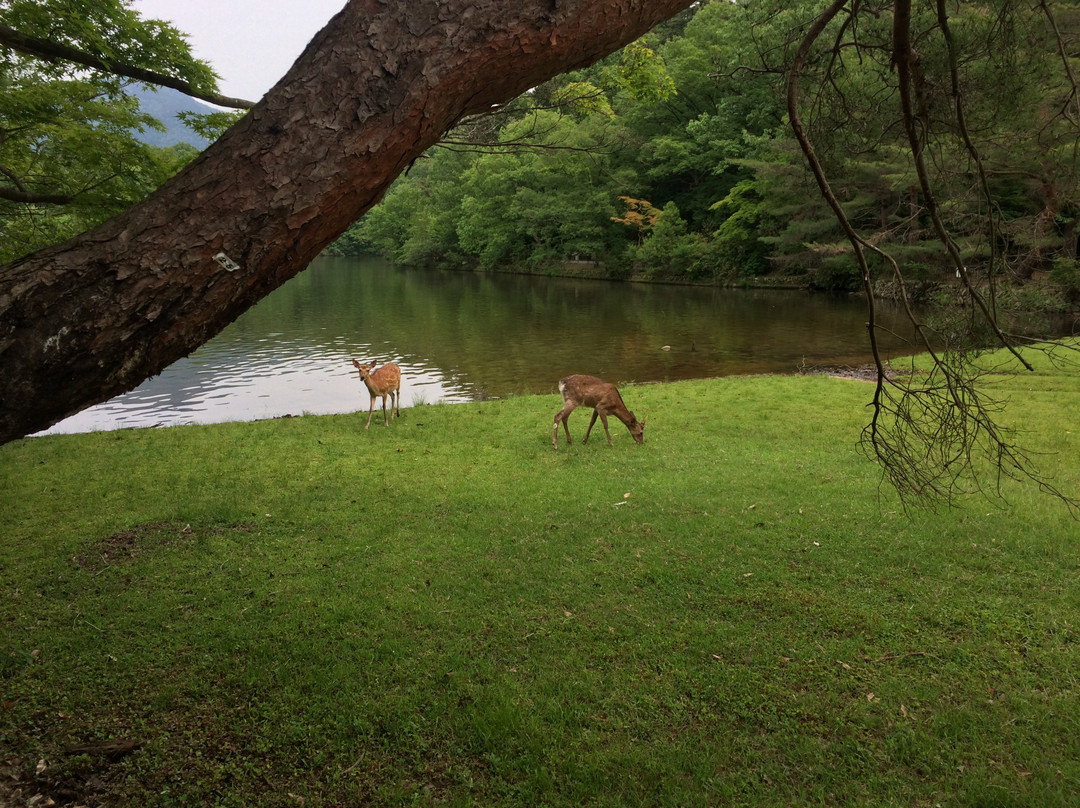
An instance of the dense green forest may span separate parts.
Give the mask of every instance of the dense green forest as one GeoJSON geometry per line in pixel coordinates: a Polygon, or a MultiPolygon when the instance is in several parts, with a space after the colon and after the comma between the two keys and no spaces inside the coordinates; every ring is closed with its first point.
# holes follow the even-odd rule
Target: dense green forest
{"type": "MultiPolygon", "coordinates": [[[[795,285],[843,291],[866,286],[848,234],[825,200],[794,135],[785,94],[801,39],[826,5],[764,0],[703,0],[630,46],[587,69],[552,80],[486,115],[466,119],[400,177],[382,201],[330,248],[337,253],[375,252],[407,265],[514,270],[701,283],[795,285]]],[[[1080,6],[1075,0],[939,2],[913,8],[914,108],[904,111],[893,51],[894,2],[860,3],[834,17],[808,53],[799,73],[798,107],[817,158],[849,222],[866,244],[879,296],[899,281],[911,296],[935,294],[964,267],[977,282],[999,281],[1000,303],[1032,301],[1036,308],[1070,310],[1080,301],[1078,234],[1080,100],[1076,80],[1080,6]],[[925,176],[918,173],[911,143],[918,142],[925,176]]],[[[5,262],[89,228],[141,199],[197,154],[186,143],[163,150],[147,143],[160,127],[128,78],[6,52],[0,71],[0,257],[5,262]]],[[[102,32],[119,26],[137,61],[212,88],[210,68],[192,59],[180,34],[159,21],[141,19],[121,0],[89,5],[87,24],[59,38],[93,51],[102,32]]],[[[55,1],[10,0],[3,19],[31,35],[57,37],[55,1]]],[[[220,121],[188,119],[202,135],[213,137],[234,118],[222,113],[220,121]]]]}
{"type": "MultiPolygon", "coordinates": [[[[792,134],[784,99],[786,72],[799,38],[816,9],[770,0],[701,3],[594,67],[553,80],[491,114],[466,121],[397,181],[383,200],[332,247],[338,253],[373,251],[408,265],[560,272],[690,282],[801,284],[839,290],[859,288],[861,275],[837,219],[823,200],[792,134]]],[[[945,223],[969,269],[992,274],[1014,290],[1034,278],[1053,293],[1042,305],[1074,305],[1080,282],[1076,261],[1078,182],[1077,126],[1080,114],[1073,72],[1078,16],[1075,3],[1021,5],[996,0],[948,5],[950,41],[934,34],[942,23],[928,8],[920,20],[917,122],[925,138],[927,159],[945,223]],[[956,65],[957,86],[949,87],[949,63],[956,65]]],[[[857,17],[843,18],[806,63],[801,97],[807,129],[845,214],[869,243],[889,250],[916,288],[930,289],[955,273],[934,230],[912,163],[891,66],[891,11],[878,15],[865,6],[857,17]]]]}

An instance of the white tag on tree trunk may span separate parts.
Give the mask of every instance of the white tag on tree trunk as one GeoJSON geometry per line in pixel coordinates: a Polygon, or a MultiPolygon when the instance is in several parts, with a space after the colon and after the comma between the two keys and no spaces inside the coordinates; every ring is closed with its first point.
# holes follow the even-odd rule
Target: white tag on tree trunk
{"type": "Polygon", "coordinates": [[[213,256],[213,259],[219,263],[226,271],[232,272],[237,270],[241,267],[223,252],[219,252],[213,256]]]}

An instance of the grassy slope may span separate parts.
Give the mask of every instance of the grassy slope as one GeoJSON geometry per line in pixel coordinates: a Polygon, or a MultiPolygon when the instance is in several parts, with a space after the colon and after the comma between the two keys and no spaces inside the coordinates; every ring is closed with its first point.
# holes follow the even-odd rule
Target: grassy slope
{"type": "MultiPolygon", "coordinates": [[[[818,378],[755,377],[630,388],[624,397],[648,422],[645,445],[637,448],[617,421],[613,449],[600,439],[552,452],[549,434],[558,396],[406,409],[401,420],[365,433],[356,415],[34,439],[0,448],[0,762],[24,778],[23,792],[109,796],[113,804],[409,805],[1073,805],[1080,786],[1079,528],[1062,506],[1032,490],[1007,485],[1008,509],[973,500],[965,510],[905,515],[855,448],[870,388],[860,382],[818,378]],[[118,761],[62,753],[70,745],[114,738],[137,738],[144,746],[118,761]]],[[[1077,375],[1047,370],[998,382],[1014,400],[1008,416],[1039,418],[1029,443],[1056,452],[1041,463],[1067,491],[1078,492],[1077,375]]],[[[578,441],[589,418],[581,412],[570,420],[578,441]]]]}

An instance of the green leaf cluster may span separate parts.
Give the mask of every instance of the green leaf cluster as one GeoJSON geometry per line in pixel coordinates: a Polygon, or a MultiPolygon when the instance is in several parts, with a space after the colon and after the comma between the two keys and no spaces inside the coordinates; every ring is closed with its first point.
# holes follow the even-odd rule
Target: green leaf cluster
{"type": "Polygon", "coordinates": [[[658,278],[705,279],[740,268],[720,265],[711,233],[723,221],[711,208],[750,172],[735,160],[757,152],[763,137],[767,141],[783,122],[766,78],[741,84],[742,102],[708,74],[717,67],[721,44],[729,39],[738,17],[725,4],[711,3],[689,11],[593,67],[558,78],[534,89],[485,122],[471,121],[430,152],[391,188],[381,205],[372,210],[334,246],[340,252],[372,250],[405,264],[560,270],[568,265],[619,276],[632,272],[658,278]],[[624,198],[640,199],[659,214],[637,224],[628,221],[624,198]]]}
{"type": "MultiPolygon", "coordinates": [[[[58,59],[42,59],[0,45],[0,264],[87,229],[130,207],[158,186],[196,155],[195,148],[184,143],[167,149],[151,147],[139,138],[145,131],[164,129],[159,121],[140,110],[138,100],[130,93],[134,82],[106,70],[90,69],[58,59]]],[[[0,23],[19,34],[78,50],[111,65],[131,65],[183,80],[202,90],[216,90],[216,77],[208,65],[194,58],[184,35],[161,20],[144,19],[130,7],[130,0],[4,0],[0,5],[0,23]]],[[[208,121],[194,126],[205,135],[222,122],[208,121]]]]}
{"type": "MultiPolygon", "coordinates": [[[[437,147],[391,190],[383,204],[354,227],[338,249],[377,251],[400,262],[493,268],[565,269],[570,261],[587,260],[613,276],[730,281],[771,274],[805,275],[818,287],[848,289],[858,274],[843,232],[823,200],[789,129],[783,93],[795,46],[821,5],[797,6],[778,0],[701,3],[598,65],[541,85],[471,132],[488,135],[463,146],[459,133],[451,134],[455,155],[437,147]],[[645,225],[628,222],[624,197],[641,201],[664,215],[645,225]]],[[[1078,238],[1080,108],[1075,53],[1080,16],[1075,0],[1026,6],[1013,0],[982,0],[948,8],[965,119],[982,165],[976,163],[959,127],[950,86],[949,53],[933,4],[915,7],[915,23],[921,68],[920,115],[941,212],[970,267],[1022,278],[1049,273],[1057,259],[1076,260],[1078,238]]],[[[953,277],[929,219],[901,118],[891,59],[892,3],[866,3],[820,40],[801,77],[801,113],[843,210],[867,240],[886,247],[922,283],[953,277]]]]}

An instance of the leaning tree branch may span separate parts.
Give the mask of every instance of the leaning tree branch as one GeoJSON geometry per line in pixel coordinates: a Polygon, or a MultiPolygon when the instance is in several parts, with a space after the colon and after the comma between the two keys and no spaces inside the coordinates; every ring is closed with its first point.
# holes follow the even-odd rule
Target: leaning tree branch
{"type": "Polygon", "coordinates": [[[242,99],[228,97],[196,89],[187,81],[131,65],[104,59],[103,57],[58,43],[24,34],[8,26],[0,24],[0,45],[6,46],[19,53],[50,61],[61,60],[143,82],[174,89],[191,97],[224,107],[235,109],[249,109],[254,106],[253,102],[242,99]]]}
{"type": "Polygon", "coordinates": [[[74,195],[56,192],[51,193],[31,191],[16,173],[6,166],[0,165],[0,173],[11,181],[14,187],[6,186],[0,186],[0,199],[19,203],[40,204],[68,204],[75,198],[74,195]]]}
{"type": "Polygon", "coordinates": [[[5,186],[0,186],[0,199],[12,202],[34,204],[50,204],[62,205],[69,204],[74,198],[71,194],[37,192],[5,186]]]}
{"type": "Polygon", "coordinates": [[[187,167],[135,207],[91,231],[0,268],[0,443],[40,430],[81,409],[131,389],[206,342],[253,304],[305,268],[329,243],[380,200],[394,178],[465,116],[489,110],[559,73],[586,67],[691,5],[693,0],[522,0],[441,0],[437,4],[404,0],[349,0],[266,96],[187,167]]]}

